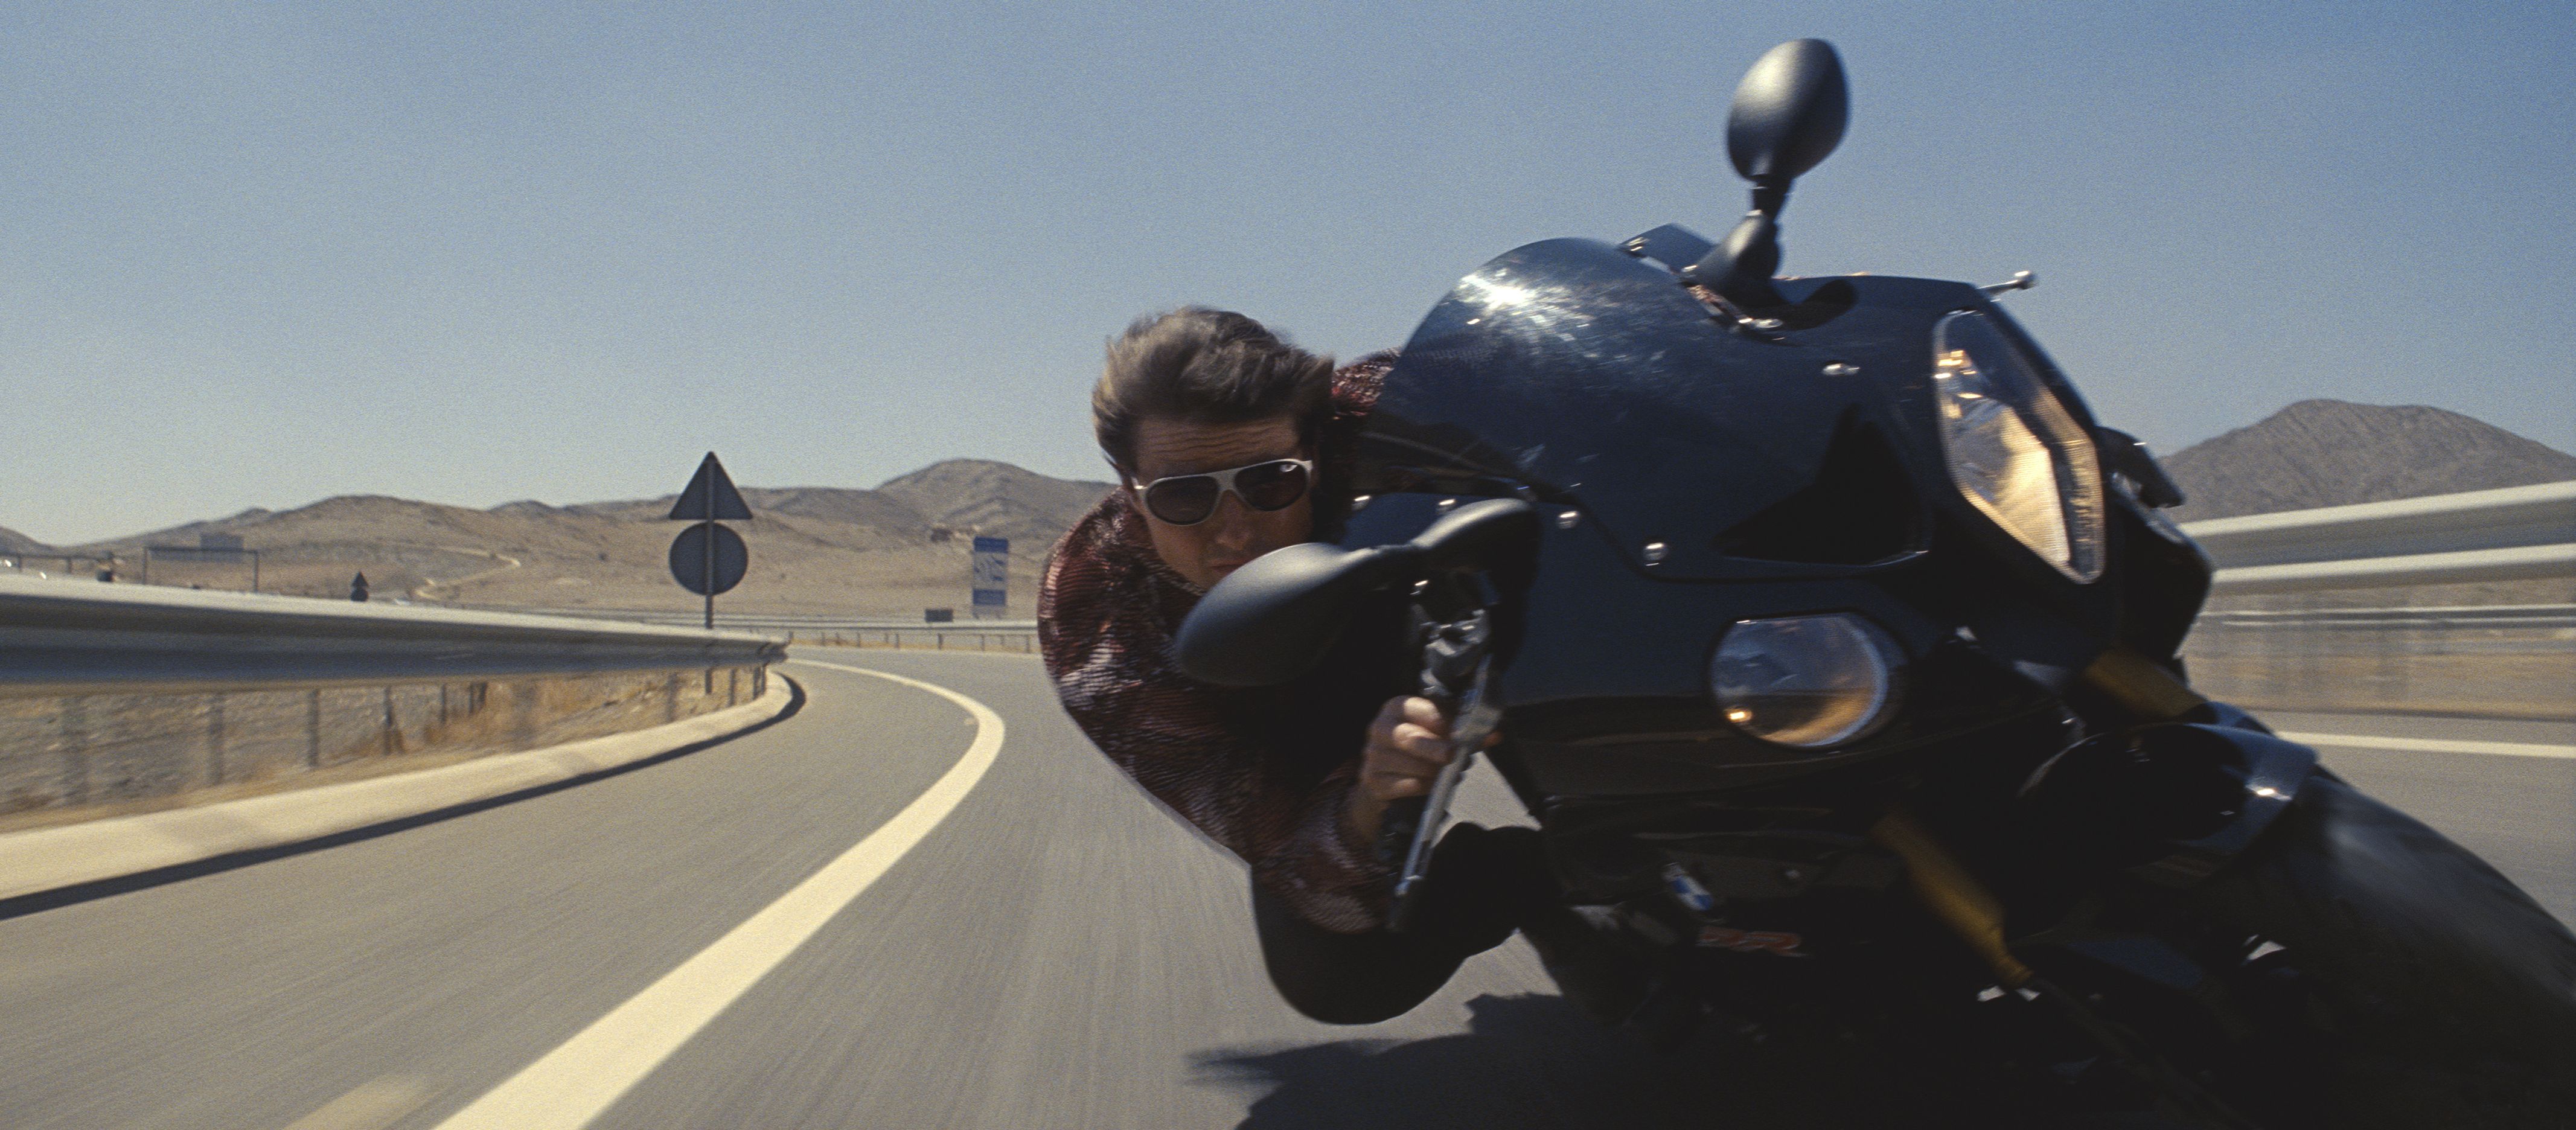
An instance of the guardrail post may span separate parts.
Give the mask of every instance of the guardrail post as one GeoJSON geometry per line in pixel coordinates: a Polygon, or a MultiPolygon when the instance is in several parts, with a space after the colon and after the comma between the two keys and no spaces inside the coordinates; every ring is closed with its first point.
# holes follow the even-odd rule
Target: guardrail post
{"type": "Polygon", "coordinates": [[[380,733],[383,754],[390,757],[398,751],[399,735],[393,698],[393,686],[387,685],[382,690],[382,725],[380,733]]]}
{"type": "Polygon", "coordinates": [[[2301,609],[2307,613],[2297,631],[2303,657],[2302,676],[2299,681],[2312,698],[2319,696],[2340,666],[2333,653],[2339,650],[2330,628],[2322,624],[2322,617],[2317,615],[2328,603],[2321,593],[2302,594],[2301,609]]]}
{"type": "Polygon", "coordinates": [[[207,696],[208,786],[221,784],[224,778],[226,754],[226,696],[219,692],[207,696]]]}
{"type": "Polygon", "coordinates": [[[64,698],[58,716],[58,726],[64,753],[64,761],[62,791],[71,804],[85,803],[89,790],[87,696],[75,695],[64,698]]]}
{"type": "MultiPolygon", "coordinates": [[[[2398,703],[2406,699],[2409,691],[2406,667],[2397,644],[2405,639],[2410,630],[2401,624],[2374,628],[2364,625],[2355,629],[2369,632],[2369,645],[2373,655],[2375,680],[2379,685],[2376,699],[2381,702],[2398,703]]],[[[2402,608],[2411,603],[2410,595],[2401,590],[2393,594],[2392,606],[2402,608]]]]}
{"type": "Polygon", "coordinates": [[[310,769],[319,767],[321,759],[321,689],[315,687],[307,692],[306,738],[307,742],[306,767],[310,769]]]}
{"type": "Polygon", "coordinates": [[[511,683],[513,706],[513,739],[518,748],[529,748],[535,737],[537,729],[536,717],[540,684],[533,680],[522,680],[511,683]]]}

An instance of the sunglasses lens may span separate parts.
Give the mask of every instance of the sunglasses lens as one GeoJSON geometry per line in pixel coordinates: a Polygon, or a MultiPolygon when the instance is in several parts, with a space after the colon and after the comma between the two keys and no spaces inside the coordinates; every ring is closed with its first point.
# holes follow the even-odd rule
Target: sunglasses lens
{"type": "Polygon", "coordinates": [[[1247,468],[1237,474],[1234,485],[1239,495],[1250,508],[1261,511],[1277,511],[1292,505],[1305,494],[1308,488],[1308,473],[1304,467],[1295,462],[1281,461],[1247,468]]]}
{"type": "Polygon", "coordinates": [[[1219,484],[1213,476],[1194,475],[1159,481],[1148,487],[1143,496],[1146,507],[1154,516],[1166,522],[1178,525],[1189,525],[1205,520],[1213,511],[1220,494],[1219,484]]]}

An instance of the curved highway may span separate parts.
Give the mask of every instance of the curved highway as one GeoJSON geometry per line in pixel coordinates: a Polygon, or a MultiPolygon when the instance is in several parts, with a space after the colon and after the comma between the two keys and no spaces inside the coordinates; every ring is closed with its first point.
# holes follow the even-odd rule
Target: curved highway
{"type": "MultiPolygon", "coordinates": [[[[807,696],[793,717],[711,748],[523,800],[281,858],[0,920],[0,1126],[23,1128],[423,1130],[440,1127],[1293,1127],[1919,1124],[1926,1112],[1873,1110],[1866,1062],[1828,1079],[1706,1040],[1669,1056],[1579,1019],[1519,941],[1477,959],[1425,1007],[1385,1025],[1339,1029],[1302,1020],[1270,995],[1251,936],[1243,867],[1144,798],[1079,737],[1027,657],[825,650],[787,666],[807,696]]],[[[2509,815],[2503,836],[2463,835],[2560,913],[2575,918],[2576,759],[2329,749],[2330,762],[2437,824],[2509,815]],[[2477,803],[2421,806],[2460,793],[2442,774],[2496,780],[2477,803]]],[[[1511,813],[1490,774],[1472,775],[1462,813],[1491,822],[1511,813]]],[[[2364,734],[2350,720],[2300,718],[2292,729],[2364,734]]],[[[2498,739],[2560,750],[2554,730],[2498,739]]]]}

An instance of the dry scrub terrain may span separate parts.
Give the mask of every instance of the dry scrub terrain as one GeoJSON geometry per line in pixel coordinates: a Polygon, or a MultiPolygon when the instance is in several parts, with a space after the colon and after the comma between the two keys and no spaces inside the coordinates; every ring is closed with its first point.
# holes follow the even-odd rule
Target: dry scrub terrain
{"type": "MultiPolygon", "coordinates": [[[[144,581],[147,545],[197,545],[201,534],[231,535],[259,553],[260,589],[294,595],[345,598],[354,573],[364,572],[376,599],[524,608],[692,609],[698,600],[673,583],[666,568],[669,542],[686,524],[667,521],[671,497],[556,506],[529,500],[481,510],[379,496],[341,496],[280,513],[261,510],[78,548],[117,552],[120,581],[144,581]]],[[[970,539],[978,533],[1012,540],[1011,612],[1030,614],[1039,566],[1057,536],[1107,491],[1109,484],[1052,479],[1001,463],[955,459],[869,489],[826,488],[744,489],[757,518],[732,524],[750,546],[750,570],[742,585],[719,601],[737,612],[917,616],[924,607],[967,608],[970,539]]],[[[250,587],[248,561],[175,560],[165,553],[149,562],[149,582],[231,589],[250,587]]]]}

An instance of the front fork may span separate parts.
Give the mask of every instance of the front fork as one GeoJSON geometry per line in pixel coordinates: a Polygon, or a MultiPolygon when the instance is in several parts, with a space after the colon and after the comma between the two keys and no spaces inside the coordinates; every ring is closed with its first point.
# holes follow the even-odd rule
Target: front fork
{"type": "MultiPolygon", "coordinates": [[[[1870,829],[1869,838],[1903,860],[1909,885],[1919,901],[1993,971],[2002,987],[2049,1005],[2070,1024],[2120,1060],[2139,1078],[2157,1086],[2184,1110],[2217,1127],[2254,1127],[2253,1123],[2121,1027],[2105,1021],[2086,1001],[2041,977],[2012,952],[2006,940],[2003,902],[1900,803],[1892,806],[1870,829]]],[[[2126,649],[2112,649],[2089,666],[2080,676],[2085,689],[2140,724],[2171,723],[2195,716],[2209,702],[2159,664],[2126,649]]]]}
{"type": "MultiPolygon", "coordinates": [[[[2002,902],[1900,804],[1894,806],[1870,829],[1870,838],[1903,860],[1910,886],[1923,905],[1993,969],[2006,989],[2021,989],[2033,979],[2033,971],[2014,956],[2006,945],[2002,902]]],[[[2128,649],[2115,648],[2106,652],[2080,674],[2084,687],[2139,723],[2172,722],[2186,717],[2209,702],[2162,666],[2128,649]]]]}

